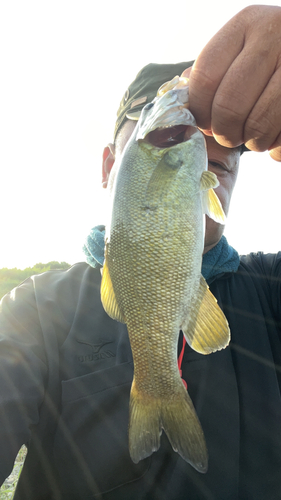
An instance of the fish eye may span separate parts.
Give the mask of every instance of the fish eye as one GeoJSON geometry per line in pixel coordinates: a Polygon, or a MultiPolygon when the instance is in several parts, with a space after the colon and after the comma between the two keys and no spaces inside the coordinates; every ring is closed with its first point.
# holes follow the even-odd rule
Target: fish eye
{"type": "Polygon", "coordinates": [[[154,105],[154,104],[152,101],[150,104],[149,102],[146,106],[145,104],[144,110],[146,111],[151,109],[154,105]]]}

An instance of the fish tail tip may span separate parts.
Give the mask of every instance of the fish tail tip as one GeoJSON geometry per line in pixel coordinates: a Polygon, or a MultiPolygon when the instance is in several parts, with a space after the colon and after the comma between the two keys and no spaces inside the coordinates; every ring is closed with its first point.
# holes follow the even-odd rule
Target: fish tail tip
{"type": "Polygon", "coordinates": [[[160,446],[160,438],[161,434],[160,421],[160,413],[157,399],[148,396],[140,393],[136,390],[133,383],[130,400],[129,434],[129,450],[132,461],[137,464],[141,460],[150,456],[153,452],[158,450],[160,446]]]}
{"type": "Polygon", "coordinates": [[[133,462],[137,463],[141,460],[149,456],[160,448],[160,438],[163,428],[167,436],[174,451],[178,452],[182,458],[196,469],[199,473],[206,473],[208,468],[208,454],[204,436],[201,426],[190,398],[183,385],[179,395],[168,400],[163,400],[137,394],[133,386],[132,388],[130,402],[129,446],[130,455],[133,462]]]}
{"type": "Polygon", "coordinates": [[[164,430],[167,435],[173,449],[179,453],[182,458],[196,469],[199,473],[206,473],[208,468],[208,454],[203,431],[190,398],[186,390],[184,390],[184,397],[180,393],[177,398],[172,400],[170,403],[163,405],[162,418],[162,425],[164,430]]]}

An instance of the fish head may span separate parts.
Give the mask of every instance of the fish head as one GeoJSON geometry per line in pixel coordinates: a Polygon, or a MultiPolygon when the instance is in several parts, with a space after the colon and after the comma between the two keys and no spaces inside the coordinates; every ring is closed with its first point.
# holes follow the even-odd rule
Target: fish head
{"type": "MultiPolygon", "coordinates": [[[[207,157],[205,140],[203,134],[197,127],[196,120],[188,108],[189,104],[189,92],[188,79],[176,76],[174,79],[162,85],[159,89],[157,95],[151,103],[146,104],[142,110],[134,135],[134,140],[150,150],[151,155],[159,158],[165,155],[170,148],[180,149],[185,148],[185,144],[192,139],[192,148],[189,146],[189,154],[192,154],[191,150],[200,152],[201,160],[192,164],[199,168],[198,175],[202,173],[203,170],[207,170],[207,157]]],[[[175,150],[175,155],[179,152],[175,150]]]]}
{"type": "Polygon", "coordinates": [[[138,169],[138,177],[141,182],[141,175],[148,166],[148,162],[143,161],[143,157],[149,158],[149,164],[155,167],[164,156],[166,161],[170,166],[172,171],[178,165],[184,165],[184,171],[191,177],[190,181],[198,186],[202,172],[208,168],[207,152],[204,135],[197,127],[195,118],[188,108],[189,104],[189,92],[188,79],[176,76],[173,80],[165,83],[160,87],[156,96],[153,101],[145,105],[142,110],[136,126],[116,160],[110,175],[109,190],[110,197],[114,197],[116,193],[116,180],[121,170],[128,180],[134,169],[138,169]]]}
{"type": "Polygon", "coordinates": [[[172,146],[177,144],[176,134],[173,128],[182,125],[190,128],[189,132],[192,136],[194,132],[203,137],[203,135],[197,128],[196,122],[194,117],[188,109],[189,94],[188,79],[184,78],[175,77],[171,82],[167,82],[160,87],[156,96],[152,102],[144,106],[138,124],[138,130],[136,136],[137,140],[145,139],[149,133],[157,129],[166,130],[163,136],[167,136],[167,147],[172,146]],[[168,131],[172,132],[170,138],[168,131]]]}
{"type": "Polygon", "coordinates": [[[188,109],[189,91],[188,84],[185,79],[184,85],[182,81],[180,85],[179,77],[175,77],[171,82],[167,82],[160,87],[154,100],[144,106],[139,121],[138,126],[139,130],[137,135],[137,139],[142,139],[151,131],[159,127],[171,127],[185,122],[189,125],[196,127],[196,123],[195,119],[188,109]]]}
{"type": "Polygon", "coordinates": [[[189,110],[189,92],[188,79],[177,76],[170,81],[165,83],[160,87],[154,100],[143,107],[135,127],[128,139],[115,160],[115,164],[111,173],[111,187],[113,184],[113,180],[122,163],[124,163],[124,157],[128,155],[128,151],[136,153],[140,145],[149,150],[150,154],[158,159],[164,156],[168,149],[184,143],[191,139],[194,146],[197,151],[202,151],[200,162],[194,163],[198,166],[203,164],[203,170],[207,170],[207,162],[206,145],[204,135],[197,127],[195,118],[189,110]],[[202,156],[204,157],[203,163],[202,156]]]}
{"type": "MultiPolygon", "coordinates": [[[[137,195],[139,199],[144,199],[147,206],[154,206],[159,203],[167,204],[171,203],[172,193],[174,193],[174,204],[181,206],[188,204],[187,192],[190,198],[200,197],[200,185],[202,173],[208,169],[207,151],[204,135],[197,127],[195,118],[188,108],[189,93],[188,80],[176,77],[171,81],[162,85],[153,101],[145,105],[142,110],[136,126],[120,154],[117,157],[110,176],[109,193],[113,205],[115,199],[130,199],[130,193],[134,192],[134,203],[137,195]]],[[[115,218],[116,210],[111,207],[110,215],[115,218]]]]}

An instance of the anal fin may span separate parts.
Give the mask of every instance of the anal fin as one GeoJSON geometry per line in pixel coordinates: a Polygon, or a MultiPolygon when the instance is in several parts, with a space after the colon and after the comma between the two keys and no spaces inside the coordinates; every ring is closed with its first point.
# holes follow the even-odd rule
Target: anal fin
{"type": "Polygon", "coordinates": [[[216,299],[210,291],[205,279],[201,275],[199,290],[196,298],[193,302],[189,317],[182,325],[182,330],[189,345],[196,351],[202,354],[208,354],[224,348],[230,343],[230,332],[227,320],[223,312],[217,303],[216,299]]]}

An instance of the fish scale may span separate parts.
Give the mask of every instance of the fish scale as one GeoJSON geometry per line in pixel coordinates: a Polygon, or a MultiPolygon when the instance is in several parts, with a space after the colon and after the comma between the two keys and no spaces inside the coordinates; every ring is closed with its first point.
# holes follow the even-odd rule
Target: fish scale
{"type": "Polygon", "coordinates": [[[143,109],[140,119],[120,158],[113,168],[110,187],[112,204],[110,223],[106,226],[105,245],[105,258],[101,288],[101,298],[105,309],[112,318],[126,323],[133,355],[134,373],[130,399],[129,434],[129,449],[132,460],[136,462],[148,456],[159,448],[162,429],[166,432],[172,446],[182,457],[200,472],[206,472],[208,457],[203,431],[190,398],[182,382],[177,365],[177,347],[180,328],[184,333],[189,344],[200,353],[206,354],[225,347],[230,340],[228,324],[201,274],[204,229],[203,222],[204,211],[218,221],[224,220],[221,206],[212,188],[218,185],[215,175],[206,171],[206,149],[203,135],[195,127],[195,120],[185,105],[187,88],[173,89],[174,84],[156,98],[153,106],[143,109]],[[183,141],[168,148],[155,147],[149,141],[149,133],[154,130],[153,138],[157,137],[164,115],[166,125],[170,115],[173,126],[181,125],[183,141]]]}

